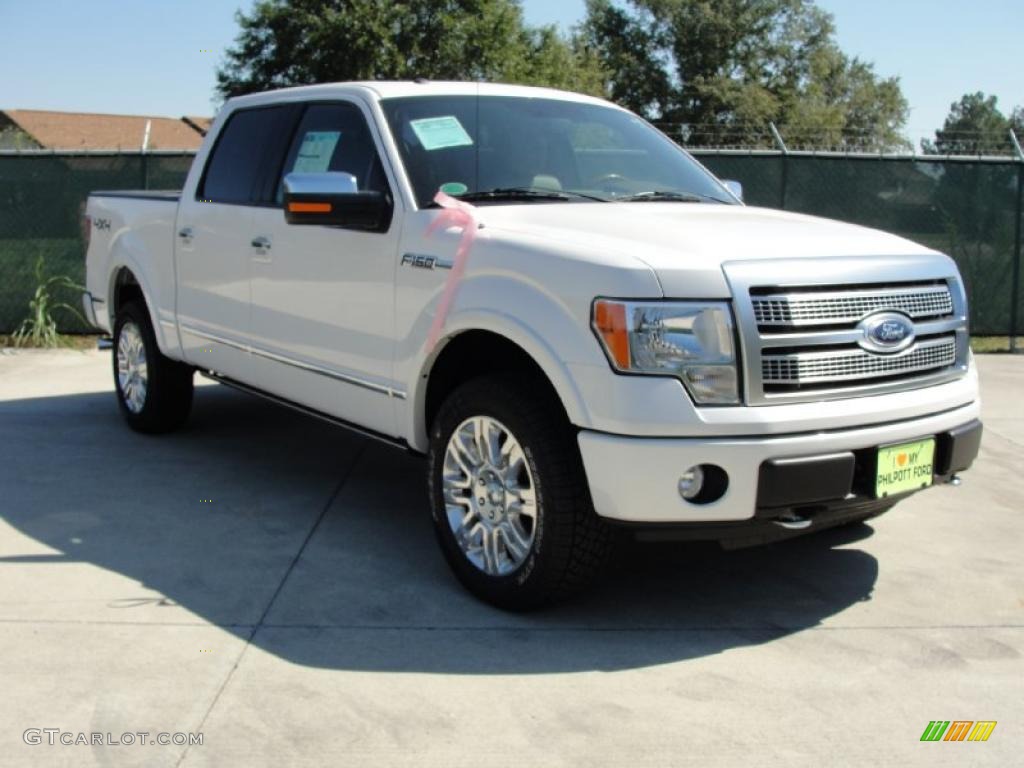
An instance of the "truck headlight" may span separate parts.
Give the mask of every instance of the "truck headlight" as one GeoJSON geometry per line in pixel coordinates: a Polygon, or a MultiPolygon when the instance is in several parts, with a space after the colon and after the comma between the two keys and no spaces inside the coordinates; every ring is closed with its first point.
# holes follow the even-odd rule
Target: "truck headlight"
{"type": "Polygon", "coordinates": [[[599,299],[594,302],[592,324],[613,367],[624,373],[677,376],[698,404],[735,404],[739,402],[737,366],[732,315],[729,303],[721,301],[678,302],[658,301],[639,302],[599,299]]]}

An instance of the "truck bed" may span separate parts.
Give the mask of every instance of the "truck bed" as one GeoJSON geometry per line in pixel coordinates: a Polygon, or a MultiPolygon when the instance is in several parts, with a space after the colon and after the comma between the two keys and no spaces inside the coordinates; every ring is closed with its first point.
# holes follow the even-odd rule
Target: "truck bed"
{"type": "Polygon", "coordinates": [[[175,275],[174,270],[175,224],[180,190],[110,190],[92,192],[88,199],[86,212],[90,217],[91,235],[86,257],[86,286],[94,312],[97,326],[108,332],[112,330],[107,302],[112,298],[108,294],[120,269],[127,269],[142,283],[150,304],[154,328],[163,349],[173,349],[177,337],[173,335],[164,338],[165,328],[173,328],[175,275]]]}
{"type": "Polygon", "coordinates": [[[94,191],[89,194],[93,197],[122,198],[148,200],[155,200],[176,202],[180,200],[181,190],[106,190],[102,191],[94,191]]]}

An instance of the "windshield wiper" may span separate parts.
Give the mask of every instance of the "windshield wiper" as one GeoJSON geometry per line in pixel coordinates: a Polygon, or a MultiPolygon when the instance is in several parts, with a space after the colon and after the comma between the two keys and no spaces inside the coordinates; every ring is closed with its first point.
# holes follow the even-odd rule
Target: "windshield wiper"
{"type": "Polygon", "coordinates": [[[455,197],[468,202],[474,201],[507,200],[568,201],[574,199],[583,199],[604,202],[609,202],[606,198],[571,191],[524,187],[511,187],[507,188],[497,188],[489,190],[468,192],[455,197]]]}
{"type": "Polygon", "coordinates": [[[727,202],[714,196],[697,193],[688,193],[665,190],[651,190],[614,198],[614,202],[633,202],[666,201],[696,203],[711,201],[721,203],[727,202]]]}

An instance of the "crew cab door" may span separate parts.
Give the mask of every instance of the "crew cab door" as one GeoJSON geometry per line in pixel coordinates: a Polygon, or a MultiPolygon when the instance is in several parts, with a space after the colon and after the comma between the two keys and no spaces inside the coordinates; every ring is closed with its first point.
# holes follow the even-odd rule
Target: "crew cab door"
{"type": "Polygon", "coordinates": [[[272,151],[286,141],[296,112],[291,105],[238,110],[232,113],[219,133],[196,185],[187,187],[180,200],[175,230],[175,248],[177,271],[177,314],[185,359],[203,369],[243,381],[250,377],[250,303],[252,206],[258,197],[272,151]]]}
{"type": "Polygon", "coordinates": [[[393,380],[394,334],[394,283],[398,244],[397,212],[386,232],[360,231],[339,226],[287,224],[282,207],[284,176],[292,172],[308,174],[344,171],[353,175],[360,190],[371,189],[389,193],[394,187],[383,162],[378,137],[360,104],[346,100],[305,104],[279,172],[266,187],[264,205],[254,208],[250,227],[252,361],[255,387],[386,435],[396,435],[393,398],[404,396],[393,380]]]}

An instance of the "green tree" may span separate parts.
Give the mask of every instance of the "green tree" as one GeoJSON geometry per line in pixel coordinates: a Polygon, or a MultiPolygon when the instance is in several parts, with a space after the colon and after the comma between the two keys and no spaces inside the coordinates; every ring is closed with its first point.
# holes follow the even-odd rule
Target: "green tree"
{"type": "Polygon", "coordinates": [[[922,149],[926,154],[967,155],[1000,154],[1012,150],[1009,132],[1012,127],[1019,136],[1024,124],[1024,108],[1018,107],[1008,119],[999,109],[997,97],[980,92],[963,95],[959,101],[953,103],[941,129],[936,130],[934,140],[922,140],[922,149]]]}
{"type": "Polygon", "coordinates": [[[599,61],[574,36],[564,37],[553,27],[526,26],[518,0],[406,0],[398,3],[375,0],[259,0],[249,13],[238,12],[239,33],[217,73],[217,90],[224,97],[287,86],[333,81],[417,78],[504,81],[569,88],[602,95],[604,79],[599,61]]]}
{"type": "Polygon", "coordinates": [[[871,64],[844,54],[835,43],[833,18],[809,0],[633,0],[588,0],[583,32],[609,74],[611,97],[654,120],[684,124],[683,138],[693,144],[747,143],[764,139],[768,122],[775,122],[794,145],[830,145],[845,148],[890,149],[907,145],[901,134],[908,110],[897,78],[879,78],[871,64]]]}
{"type": "Polygon", "coordinates": [[[611,100],[649,118],[657,118],[666,114],[671,106],[669,95],[672,90],[672,77],[657,56],[665,47],[668,37],[656,22],[653,14],[640,6],[632,13],[605,0],[587,0],[587,15],[580,32],[589,48],[594,51],[604,66],[609,79],[606,89],[611,100]]]}
{"type": "Polygon", "coordinates": [[[580,36],[574,34],[567,38],[563,37],[554,26],[524,28],[522,36],[519,56],[505,61],[500,76],[491,79],[527,85],[544,86],[605,97],[606,76],[597,53],[586,46],[580,36]]]}

